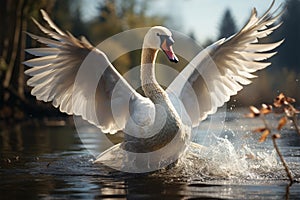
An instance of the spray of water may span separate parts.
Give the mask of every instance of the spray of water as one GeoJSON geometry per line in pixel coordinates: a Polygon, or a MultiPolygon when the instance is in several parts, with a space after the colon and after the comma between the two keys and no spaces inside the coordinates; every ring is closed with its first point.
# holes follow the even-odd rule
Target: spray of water
{"type": "Polygon", "coordinates": [[[240,179],[247,180],[271,178],[280,177],[284,177],[284,172],[278,160],[275,150],[268,150],[252,145],[251,141],[247,145],[247,140],[243,139],[239,140],[241,142],[232,141],[226,137],[212,136],[209,146],[204,146],[193,143],[190,145],[185,155],[177,162],[176,166],[169,171],[170,174],[180,174],[186,177],[196,177],[207,180],[218,179],[240,179]]]}
{"type": "Polygon", "coordinates": [[[257,178],[258,175],[268,171],[274,170],[278,167],[278,163],[274,152],[269,153],[263,152],[256,152],[247,146],[243,146],[239,149],[234,146],[228,139],[224,138],[216,138],[215,144],[209,146],[201,150],[193,149],[190,148],[187,156],[182,158],[182,163],[189,163],[184,168],[187,173],[191,173],[195,172],[195,168],[199,173],[206,175],[214,177],[224,178],[229,177],[244,177],[257,178]]]}

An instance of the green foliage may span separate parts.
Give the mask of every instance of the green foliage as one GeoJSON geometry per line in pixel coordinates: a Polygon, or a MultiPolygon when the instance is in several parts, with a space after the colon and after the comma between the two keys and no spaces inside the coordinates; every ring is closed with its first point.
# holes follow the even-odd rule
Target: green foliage
{"type": "Polygon", "coordinates": [[[92,41],[97,43],[113,35],[126,30],[134,28],[151,26],[156,25],[162,25],[165,21],[165,17],[156,17],[146,15],[149,1],[143,0],[144,1],[132,0],[123,1],[121,0],[102,0],[98,8],[99,16],[87,24],[90,28],[89,34],[92,41]]]}

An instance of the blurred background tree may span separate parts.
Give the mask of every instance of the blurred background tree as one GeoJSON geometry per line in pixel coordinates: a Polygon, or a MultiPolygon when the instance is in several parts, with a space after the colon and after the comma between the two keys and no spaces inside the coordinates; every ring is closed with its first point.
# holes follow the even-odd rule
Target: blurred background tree
{"type": "Polygon", "coordinates": [[[82,0],[55,0],[55,3],[51,12],[50,13],[51,17],[55,23],[59,25],[60,26],[62,30],[71,32],[74,36],[87,35],[88,33],[88,27],[86,23],[82,20],[81,5],[82,0]]]}
{"type": "MultiPolygon", "coordinates": [[[[113,35],[129,29],[144,27],[150,27],[156,25],[162,25],[166,22],[166,17],[162,16],[150,16],[146,14],[148,7],[149,1],[129,0],[125,1],[121,0],[102,0],[98,8],[99,16],[87,23],[87,25],[90,29],[88,34],[88,37],[95,45],[113,35]]],[[[137,50],[122,56],[112,63],[122,74],[128,71],[129,68],[137,66],[140,64],[140,56],[141,50],[137,50]]],[[[138,35],[135,37],[143,37],[138,35]]],[[[125,48],[123,47],[117,47],[120,48],[125,48]]]]}
{"type": "Polygon", "coordinates": [[[231,13],[231,11],[230,9],[226,9],[224,13],[223,17],[220,24],[219,33],[218,39],[227,38],[236,33],[237,31],[237,29],[235,21],[231,13]]]}
{"type": "Polygon", "coordinates": [[[275,34],[274,35],[274,39],[278,40],[278,39],[283,37],[285,38],[285,42],[278,48],[279,53],[276,57],[279,66],[282,66],[287,67],[292,70],[298,73],[300,73],[300,55],[299,51],[300,43],[300,21],[299,23],[300,15],[300,1],[298,0],[287,0],[286,3],[287,10],[282,17],[283,22],[284,22],[281,29],[275,34]]]}

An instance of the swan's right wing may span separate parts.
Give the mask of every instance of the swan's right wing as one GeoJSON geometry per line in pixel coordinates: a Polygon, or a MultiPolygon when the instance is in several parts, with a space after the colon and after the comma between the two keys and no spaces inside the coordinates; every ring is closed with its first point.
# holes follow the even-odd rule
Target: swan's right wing
{"type": "Polygon", "coordinates": [[[217,108],[223,105],[234,95],[243,88],[243,85],[247,85],[251,83],[250,79],[256,77],[253,73],[270,65],[272,63],[260,62],[273,56],[277,52],[271,52],[283,42],[283,40],[275,43],[261,43],[259,39],[266,37],[282,24],[275,24],[283,13],[283,9],[278,15],[274,15],[278,10],[273,13],[270,12],[274,2],[262,17],[258,18],[256,10],[253,9],[248,23],[236,34],[227,39],[222,39],[203,50],[189,63],[170,85],[167,89],[169,96],[177,97],[182,103],[190,118],[193,125],[197,126],[201,120],[205,119],[208,115],[216,112],[217,108]]]}
{"type": "Polygon", "coordinates": [[[130,107],[139,118],[137,123],[147,121],[149,117],[147,111],[151,112],[154,107],[151,101],[143,97],[136,92],[116,70],[103,52],[95,48],[84,38],[79,40],[70,34],[62,31],[54,24],[47,14],[42,10],[42,14],[45,20],[53,30],[47,29],[34,20],[35,24],[49,37],[41,37],[28,33],[31,37],[39,42],[48,46],[47,48],[39,48],[27,49],[26,51],[31,54],[39,57],[25,61],[24,64],[31,68],[24,72],[31,77],[26,83],[33,88],[31,94],[35,96],[39,100],[47,102],[51,101],[54,106],[59,108],[61,112],[77,115],[97,126],[105,133],[109,132],[113,133],[119,130],[123,130],[127,121],[130,116],[130,107]]]}

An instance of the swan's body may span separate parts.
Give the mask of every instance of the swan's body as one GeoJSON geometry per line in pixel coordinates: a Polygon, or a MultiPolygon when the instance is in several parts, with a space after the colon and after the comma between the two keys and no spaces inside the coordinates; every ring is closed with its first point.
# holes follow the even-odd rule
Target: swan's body
{"type": "Polygon", "coordinates": [[[147,32],[142,49],[141,70],[141,82],[146,97],[142,96],[134,90],[116,70],[102,51],[93,47],[85,38],[79,40],[59,29],[51,20],[46,13],[42,10],[43,17],[54,31],[46,29],[34,20],[38,27],[52,39],[45,38],[30,34],[31,37],[49,46],[45,48],[27,49],[29,53],[41,57],[25,61],[26,66],[33,67],[25,72],[32,77],[27,84],[33,87],[32,94],[40,100],[47,101],[53,101],[53,105],[60,108],[62,112],[78,115],[101,129],[105,133],[114,133],[121,129],[125,134],[124,142],[111,148],[102,154],[97,161],[101,162],[110,159],[121,152],[123,161],[134,162],[137,168],[150,168],[157,169],[163,165],[161,161],[165,161],[169,164],[177,159],[184,151],[189,143],[192,127],[197,126],[201,120],[205,119],[208,114],[212,114],[242,88],[242,86],[250,83],[249,79],[254,78],[253,72],[267,67],[270,63],[257,62],[275,55],[272,53],[264,53],[278,47],[283,41],[271,44],[258,44],[257,38],[262,38],[267,36],[280,25],[269,27],[276,22],[280,15],[273,17],[269,9],[261,18],[257,18],[254,9],[248,22],[241,31],[228,39],[222,39],[198,54],[171,84],[166,91],[159,85],[155,78],[155,61],[158,51],[163,50],[171,61],[179,62],[172,48],[173,41],[171,32],[166,28],[159,26],[153,27],[147,32]],[[129,152],[124,159],[124,152],[129,152]],[[89,68],[84,69],[83,64],[89,68]]]}

